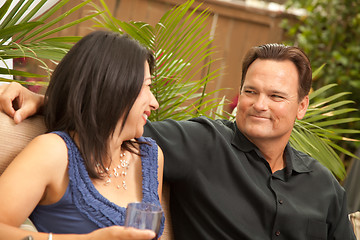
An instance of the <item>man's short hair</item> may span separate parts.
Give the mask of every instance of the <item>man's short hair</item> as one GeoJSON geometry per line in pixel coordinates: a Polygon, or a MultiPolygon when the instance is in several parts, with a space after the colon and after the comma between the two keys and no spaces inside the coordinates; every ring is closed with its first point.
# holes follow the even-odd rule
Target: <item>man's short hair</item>
{"type": "Polygon", "coordinates": [[[242,89],[247,72],[250,65],[257,59],[281,61],[289,60],[294,63],[297,69],[299,82],[298,89],[298,100],[301,101],[309,92],[311,88],[312,82],[312,71],[311,67],[310,62],[307,56],[300,48],[291,46],[286,46],[282,44],[267,44],[251,48],[245,56],[243,61],[242,70],[242,76],[240,90],[242,89]]]}

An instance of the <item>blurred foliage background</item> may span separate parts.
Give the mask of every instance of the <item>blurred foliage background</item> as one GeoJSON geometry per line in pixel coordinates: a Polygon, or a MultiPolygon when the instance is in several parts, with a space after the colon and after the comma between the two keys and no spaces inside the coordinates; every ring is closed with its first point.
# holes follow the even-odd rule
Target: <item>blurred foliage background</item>
{"type": "MultiPolygon", "coordinates": [[[[298,17],[298,21],[294,23],[286,20],[282,23],[288,38],[287,44],[299,46],[307,53],[311,61],[314,70],[325,64],[323,68],[314,79],[313,88],[318,89],[323,86],[331,84],[337,84],[327,91],[327,95],[335,95],[344,92],[352,93],[341,96],[338,100],[350,100],[351,106],[357,111],[346,112],[346,117],[360,118],[360,58],[360,5],[358,1],[348,0],[286,0],[286,8],[302,8],[306,10],[306,14],[298,17]]],[[[347,129],[360,129],[360,120],[340,123],[334,122],[332,128],[336,128],[340,126],[347,129]]],[[[360,146],[358,141],[350,141],[341,142],[334,140],[339,144],[353,153],[360,146]]],[[[360,133],[352,134],[352,138],[360,139],[360,133]]],[[[324,95],[320,94],[315,99],[325,99],[324,95]]],[[[342,154],[342,158],[346,161],[346,156],[342,154]]],[[[343,136],[349,136],[346,132],[343,136]]],[[[333,117],[335,121],[336,116],[333,117]]]]}

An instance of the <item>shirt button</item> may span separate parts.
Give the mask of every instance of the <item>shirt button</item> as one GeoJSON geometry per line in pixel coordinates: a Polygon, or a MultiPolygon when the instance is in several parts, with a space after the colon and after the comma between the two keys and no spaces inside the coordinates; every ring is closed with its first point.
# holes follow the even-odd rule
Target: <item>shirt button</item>
{"type": "Polygon", "coordinates": [[[281,204],[283,204],[283,200],[280,199],[278,202],[281,204]]]}
{"type": "Polygon", "coordinates": [[[275,235],[278,236],[280,235],[280,231],[279,230],[275,232],[275,235]]]}

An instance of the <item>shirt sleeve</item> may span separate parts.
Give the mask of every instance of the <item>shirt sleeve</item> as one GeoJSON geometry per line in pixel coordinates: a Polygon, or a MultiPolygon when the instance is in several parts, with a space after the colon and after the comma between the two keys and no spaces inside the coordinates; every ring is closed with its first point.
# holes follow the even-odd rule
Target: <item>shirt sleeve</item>
{"type": "Polygon", "coordinates": [[[209,141],[206,141],[211,135],[212,130],[209,124],[213,124],[210,120],[205,118],[196,118],[191,120],[181,121],[167,120],[163,121],[153,122],[148,121],[146,125],[145,124],[144,136],[148,136],[154,139],[164,152],[164,179],[169,182],[180,181],[180,179],[184,180],[184,178],[191,178],[192,171],[196,168],[196,164],[200,162],[204,157],[204,152],[211,148],[209,141]]]}
{"type": "Polygon", "coordinates": [[[188,173],[188,167],[189,169],[186,153],[191,154],[188,152],[192,151],[193,145],[189,143],[191,143],[191,134],[189,134],[188,126],[185,121],[181,122],[170,120],[164,120],[166,121],[152,122],[148,121],[145,127],[144,136],[148,136],[154,139],[163,151],[164,155],[164,177],[167,181],[171,181],[185,177],[185,174],[188,173]]]}
{"type": "Polygon", "coordinates": [[[351,240],[356,240],[355,234],[351,224],[350,223],[347,212],[346,198],[346,194],[344,190],[342,200],[340,213],[337,222],[331,224],[330,237],[327,239],[342,240],[348,239],[351,240]]]}

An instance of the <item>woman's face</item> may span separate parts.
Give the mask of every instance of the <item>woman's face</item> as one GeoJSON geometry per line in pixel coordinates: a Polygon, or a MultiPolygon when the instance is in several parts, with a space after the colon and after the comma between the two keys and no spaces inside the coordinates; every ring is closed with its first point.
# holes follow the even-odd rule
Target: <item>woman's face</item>
{"type": "Polygon", "coordinates": [[[139,94],[130,111],[123,130],[121,134],[124,140],[130,140],[128,139],[138,138],[142,136],[147,119],[150,116],[151,110],[155,110],[160,106],[152,93],[150,89],[152,81],[151,80],[150,70],[148,62],[146,60],[144,70],[144,80],[143,85],[139,94]]]}

